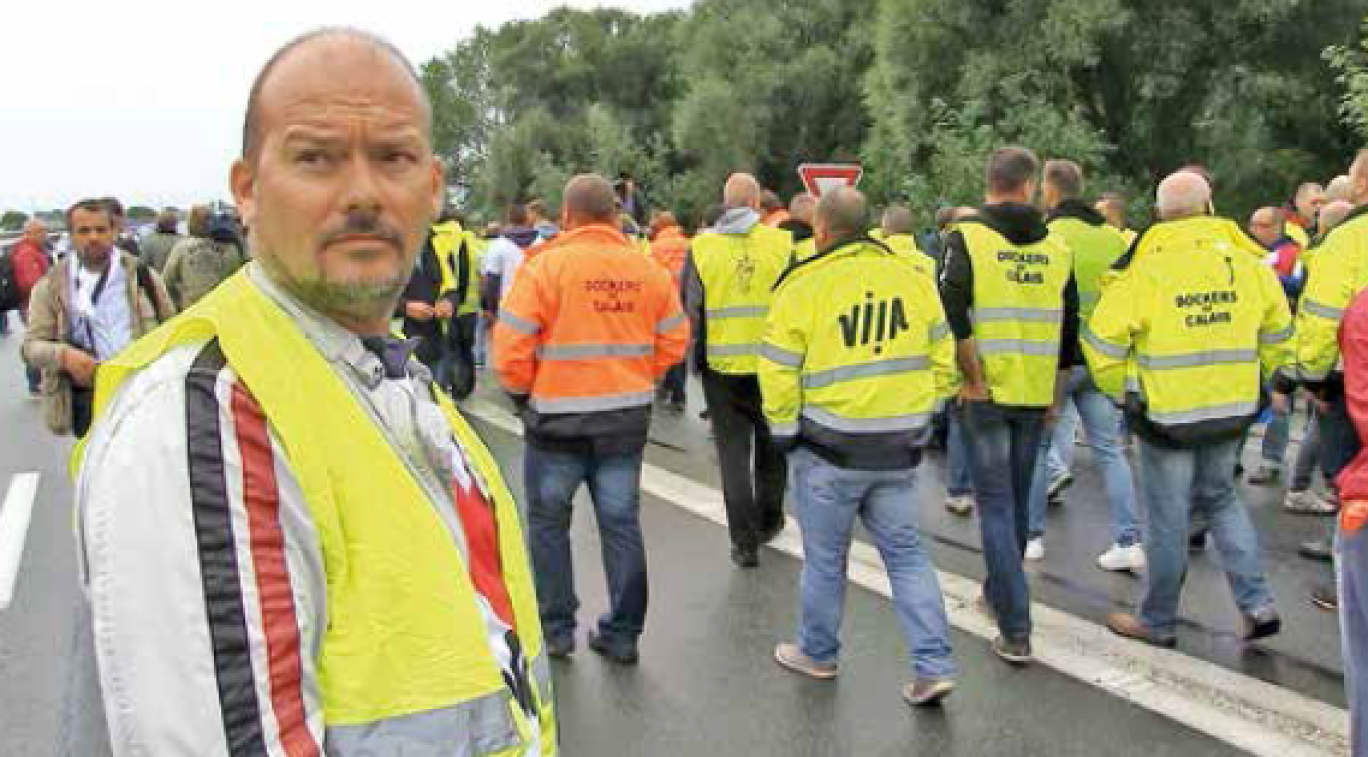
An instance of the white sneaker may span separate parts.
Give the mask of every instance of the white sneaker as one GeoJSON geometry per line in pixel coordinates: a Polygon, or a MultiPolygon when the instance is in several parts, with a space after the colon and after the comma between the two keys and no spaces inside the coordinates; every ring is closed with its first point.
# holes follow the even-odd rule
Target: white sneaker
{"type": "Polygon", "coordinates": [[[1115,572],[1126,571],[1138,572],[1143,571],[1146,565],[1146,559],[1142,544],[1138,543],[1123,548],[1120,544],[1114,544],[1104,553],[1097,558],[1097,564],[1102,570],[1115,572]]]}
{"type": "Polygon", "coordinates": [[[971,514],[976,503],[973,495],[961,495],[957,496],[949,496],[945,501],[945,506],[948,511],[956,515],[966,516],[971,514]]]}
{"type": "Polygon", "coordinates": [[[1042,538],[1037,537],[1029,540],[1024,553],[1024,559],[1030,561],[1038,561],[1043,559],[1045,555],[1045,549],[1042,538]]]}

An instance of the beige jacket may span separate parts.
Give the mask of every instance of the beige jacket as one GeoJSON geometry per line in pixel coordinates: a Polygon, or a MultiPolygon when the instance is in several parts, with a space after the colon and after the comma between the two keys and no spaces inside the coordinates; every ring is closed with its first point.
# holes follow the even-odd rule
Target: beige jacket
{"type": "MultiPolygon", "coordinates": [[[[67,336],[69,280],[75,260],[73,252],[53,267],[35,286],[30,299],[29,320],[22,347],[22,356],[27,364],[40,370],[42,375],[41,388],[45,421],[52,432],[59,435],[70,434],[72,429],[72,387],[70,379],[62,369],[62,354],[68,345],[67,336]]],[[[149,267],[145,269],[151,292],[141,291],[137,270],[140,264],[136,257],[119,250],[119,263],[124,269],[125,293],[130,303],[130,311],[138,315],[130,330],[134,339],[143,336],[174,315],[176,311],[159,275],[149,267]]]]}

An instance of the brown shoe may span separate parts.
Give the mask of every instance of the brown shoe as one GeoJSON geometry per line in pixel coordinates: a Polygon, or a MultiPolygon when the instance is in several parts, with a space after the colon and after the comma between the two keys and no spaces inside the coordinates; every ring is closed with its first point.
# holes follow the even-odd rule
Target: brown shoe
{"type": "Polygon", "coordinates": [[[1109,630],[1120,636],[1132,639],[1163,648],[1173,648],[1176,644],[1176,638],[1158,636],[1148,628],[1134,615],[1127,613],[1114,613],[1108,616],[1106,624],[1109,630]]]}
{"type": "Polygon", "coordinates": [[[955,687],[954,680],[946,678],[940,679],[920,679],[905,685],[902,690],[902,695],[905,702],[914,707],[923,707],[935,705],[952,693],[955,687]]]}
{"type": "Polygon", "coordinates": [[[834,663],[823,663],[815,661],[803,653],[796,643],[788,642],[778,644],[774,652],[774,660],[782,666],[796,672],[821,680],[827,680],[834,679],[838,673],[838,666],[834,663]]]}

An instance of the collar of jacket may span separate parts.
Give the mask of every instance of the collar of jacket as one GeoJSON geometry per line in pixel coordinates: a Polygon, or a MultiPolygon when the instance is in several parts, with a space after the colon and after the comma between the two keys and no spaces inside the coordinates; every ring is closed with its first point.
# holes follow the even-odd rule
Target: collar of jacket
{"type": "Polygon", "coordinates": [[[562,231],[556,238],[552,246],[556,248],[589,243],[614,246],[635,247],[629,239],[617,228],[609,224],[591,224],[569,231],[562,231]]]}
{"type": "Polygon", "coordinates": [[[1095,227],[1100,227],[1106,223],[1106,219],[1095,209],[1079,199],[1074,198],[1061,201],[1048,215],[1046,221],[1053,221],[1058,219],[1071,218],[1078,220],[1095,227]]]}
{"type": "Polygon", "coordinates": [[[838,241],[804,261],[789,266],[772,287],[772,291],[777,291],[782,284],[796,271],[809,268],[821,262],[838,258],[866,253],[892,256],[897,254],[884,243],[874,239],[865,234],[838,241]]]}
{"type": "Polygon", "coordinates": [[[978,210],[977,216],[967,219],[963,223],[981,222],[1007,238],[1012,244],[1023,245],[1039,243],[1047,237],[1049,232],[1043,214],[1033,205],[1011,202],[983,205],[978,210]]]}

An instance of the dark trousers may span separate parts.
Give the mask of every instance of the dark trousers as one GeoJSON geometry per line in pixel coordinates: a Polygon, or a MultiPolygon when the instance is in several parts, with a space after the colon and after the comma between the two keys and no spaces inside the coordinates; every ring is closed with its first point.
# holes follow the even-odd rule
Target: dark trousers
{"type": "Polygon", "coordinates": [[[984,401],[965,403],[956,410],[963,425],[967,454],[976,500],[987,576],[983,590],[997,618],[1002,635],[1012,640],[1028,639],[1032,631],[1029,590],[1022,563],[1029,530],[1029,495],[1044,427],[1044,410],[1005,407],[984,401]]]}
{"type": "Polygon", "coordinates": [[[761,531],[778,529],[784,521],[783,502],[787,472],[786,456],[775,445],[762,412],[761,395],[757,377],[753,375],[725,375],[704,369],[702,382],[719,457],[731,542],[737,549],[752,550],[758,547],[761,531]]]}
{"type": "Polygon", "coordinates": [[[440,382],[447,386],[455,400],[463,400],[474,391],[476,380],[476,372],[474,362],[474,351],[475,333],[478,317],[474,312],[456,316],[449,324],[446,336],[447,343],[443,361],[443,368],[440,382]]]}
{"type": "Polygon", "coordinates": [[[685,362],[680,362],[669,369],[664,376],[661,388],[661,397],[668,402],[683,405],[685,401],[685,390],[687,371],[685,362]]]}
{"type": "Polygon", "coordinates": [[[72,386],[72,413],[73,421],[72,432],[78,438],[83,438],[87,433],[93,421],[93,401],[94,393],[93,389],[72,386]]]}

